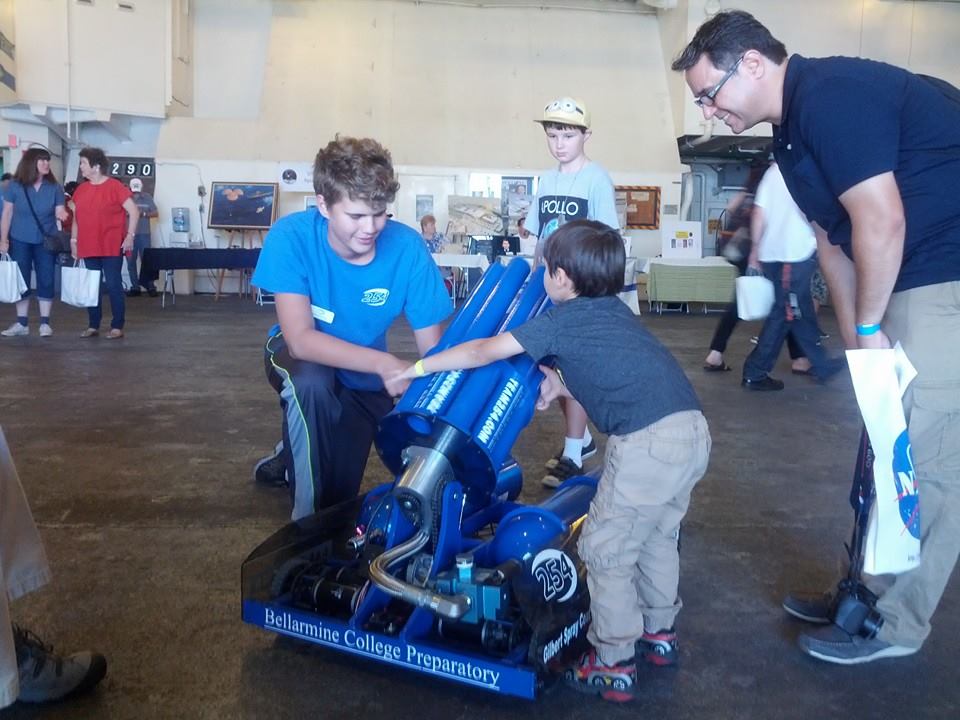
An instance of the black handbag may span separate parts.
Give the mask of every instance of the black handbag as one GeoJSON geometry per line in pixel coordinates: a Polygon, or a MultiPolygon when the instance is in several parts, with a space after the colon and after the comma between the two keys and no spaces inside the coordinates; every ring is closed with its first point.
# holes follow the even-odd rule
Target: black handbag
{"type": "Polygon", "coordinates": [[[47,232],[43,227],[36,213],[29,195],[29,189],[22,186],[24,191],[24,195],[27,200],[28,205],[43,239],[43,245],[46,250],[58,254],[71,252],[71,234],[67,231],[56,229],[51,233],[47,232]]]}

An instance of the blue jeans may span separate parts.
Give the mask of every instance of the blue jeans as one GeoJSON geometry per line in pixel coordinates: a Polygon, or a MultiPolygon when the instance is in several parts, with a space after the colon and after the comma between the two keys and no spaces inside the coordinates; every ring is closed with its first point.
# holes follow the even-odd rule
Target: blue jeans
{"type": "Polygon", "coordinates": [[[10,255],[18,265],[21,273],[28,287],[22,297],[26,298],[32,293],[30,287],[32,270],[36,270],[36,293],[39,300],[53,300],[55,296],[54,282],[55,254],[45,249],[42,244],[25,243],[11,239],[10,246],[10,255]]]}
{"type": "Polygon", "coordinates": [[[127,266],[131,284],[131,290],[135,290],[142,286],[148,290],[155,290],[155,281],[149,280],[142,282],[139,276],[139,272],[137,267],[138,261],[142,256],[143,250],[150,247],[151,239],[149,234],[137,234],[135,236],[133,249],[129,257],[127,257],[127,266]]]}
{"type": "MultiPolygon", "coordinates": [[[[110,300],[112,316],[110,328],[123,329],[125,321],[125,298],[121,275],[123,259],[120,255],[111,257],[92,257],[84,258],[85,265],[88,269],[101,270],[110,300]]],[[[98,329],[101,323],[102,315],[102,293],[96,306],[88,308],[88,327],[98,329]]]]}
{"type": "Polygon", "coordinates": [[[804,356],[810,360],[812,374],[823,380],[835,372],[836,361],[830,359],[822,347],[818,345],[819,338],[811,291],[811,278],[817,266],[816,255],[804,261],[793,263],[762,263],[764,275],[773,283],[775,291],[774,303],[760,333],[756,347],[747,358],[744,365],[743,378],[747,380],[760,380],[767,376],[776,363],[784,341],[788,334],[792,334],[804,356]]]}

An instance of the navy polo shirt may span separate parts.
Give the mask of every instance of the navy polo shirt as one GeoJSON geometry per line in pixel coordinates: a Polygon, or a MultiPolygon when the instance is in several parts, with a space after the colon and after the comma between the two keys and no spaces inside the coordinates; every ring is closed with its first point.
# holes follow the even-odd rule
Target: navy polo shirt
{"type": "Polygon", "coordinates": [[[906,231],[903,261],[894,292],[960,279],[960,91],[941,80],[915,74],[892,65],[863,59],[840,57],[810,59],[793,54],[786,68],[781,126],[774,126],[774,153],[792,195],[803,212],[827,231],[831,243],[842,247],[851,258],[851,220],[838,199],[846,190],[871,177],[893,171],[905,209],[906,231]]]}

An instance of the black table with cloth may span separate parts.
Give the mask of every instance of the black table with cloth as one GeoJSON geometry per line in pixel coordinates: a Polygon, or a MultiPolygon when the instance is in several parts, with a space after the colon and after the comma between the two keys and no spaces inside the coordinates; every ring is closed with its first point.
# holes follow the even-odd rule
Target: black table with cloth
{"type": "Polygon", "coordinates": [[[146,287],[149,281],[156,281],[161,270],[196,269],[253,269],[256,265],[260,252],[259,248],[251,249],[231,248],[219,249],[149,248],[143,251],[140,273],[140,284],[146,287]]]}

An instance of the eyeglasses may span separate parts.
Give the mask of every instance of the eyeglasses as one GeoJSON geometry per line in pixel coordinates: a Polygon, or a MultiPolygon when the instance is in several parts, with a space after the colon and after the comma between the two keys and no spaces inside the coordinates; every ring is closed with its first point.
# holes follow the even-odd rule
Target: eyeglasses
{"type": "Polygon", "coordinates": [[[709,91],[694,99],[695,104],[699,107],[713,107],[716,96],[724,85],[736,72],[744,57],[742,54],[735,63],[726,73],[719,82],[709,91]]]}

